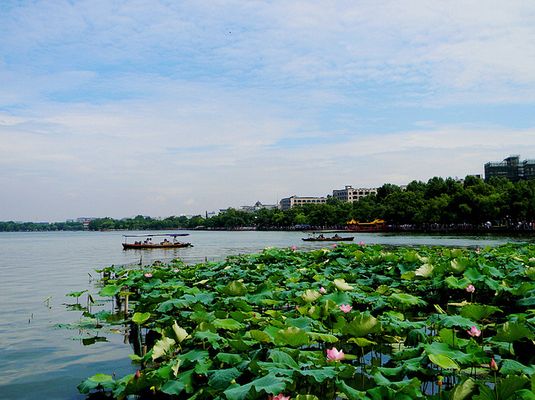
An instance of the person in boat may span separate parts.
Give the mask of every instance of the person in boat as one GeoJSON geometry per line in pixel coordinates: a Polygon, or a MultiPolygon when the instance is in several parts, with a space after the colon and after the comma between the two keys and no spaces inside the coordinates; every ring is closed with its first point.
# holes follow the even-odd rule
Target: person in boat
{"type": "Polygon", "coordinates": [[[324,239],[324,235],[322,234],[321,234],[317,237],[320,239],[324,239]]]}
{"type": "Polygon", "coordinates": [[[332,237],[335,239],[339,239],[341,237],[337,234],[336,234],[332,237]]]}

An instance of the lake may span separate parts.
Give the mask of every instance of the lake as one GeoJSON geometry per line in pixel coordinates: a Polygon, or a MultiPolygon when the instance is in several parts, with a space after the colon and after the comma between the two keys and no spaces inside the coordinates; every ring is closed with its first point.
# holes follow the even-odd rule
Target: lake
{"type": "MultiPolygon", "coordinates": [[[[92,345],[84,345],[77,330],[59,328],[55,325],[74,323],[80,319],[81,311],[68,311],[64,304],[75,302],[72,297],[65,297],[68,292],[93,288],[91,277],[97,277],[95,269],[114,264],[149,264],[157,260],[167,261],[178,257],[188,263],[219,260],[229,255],[257,252],[268,246],[281,247],[297,246],[301,251],[331,245],[327,243],[302,242],[301,238],[307,236],[300,232],[256,232],[252,231],[226,232],[193,231],[182,240],[193,243],[194,247],[164,250],[123,250],[121,245],[123,232],[54,232],[32,233],[0,233],[0,374],[0,399],[84,399],[75,388],[82,380],[99,372],[121,376],[136,370],[127,357],[132,353],[129,345],[123,343],[123,336],[119,334],[107,334],[108,342],[98,342],[92,345]]],[[[492,246],[512,241],[527,242],[526,238],[455,236],[400,235],[373,233],[353,234],[355,243],[362,241],[368,244],[405,245],[492,246]]],[[[158,232],[136,232],[153,234],[158,232]]]]}

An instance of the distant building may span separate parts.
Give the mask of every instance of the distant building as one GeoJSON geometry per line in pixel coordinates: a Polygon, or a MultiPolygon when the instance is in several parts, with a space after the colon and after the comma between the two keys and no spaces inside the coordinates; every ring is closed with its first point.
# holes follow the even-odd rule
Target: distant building
{"type": "Polygon", "coordinates": [[[252,206],[241,206],[240,210],[242,211],[249,212],[254,212],[263,209],[275,209],[279,207],[276,205],[263,204],[259,201],[258,201],[252,206]]]}
{"type": "Polygon", "coordinates": [[[94,217],[80,217],[76,219],[76,222],[84,224],[83,225],[84,229],[88,229],[89,228],[89,224],[92,220],[97,219],[94,217]]]}
{"type": "Polygon", "coordinates": [[[322,204],[326,203],[327,199],[326,197],[302,197],[294,195],[288,198],[284,198],[280,200],[279,205],[280,210],[287,210],[296,206],[302,206],[306,204],[322,204]]]}
{"type": "Polygon", "coordinates": [[[337,190],[333,190],[333,198],[345,202],[354,202],[359,200],[364,197],[368,196],[372,194],[377,195],[377,188],[355,188],[346,185],[345,189],[337,190]]]}
{"type": "Polygon", "coordinates": [[[520,161],[520,155],[512,155],[499,162],[489,162],[484,165],[485,173],[485,180],[488,180],[493,177],[503,177],[513,181],[517,181],[523,179],[531,179],[535,178],[535,159],[520,161]]]}

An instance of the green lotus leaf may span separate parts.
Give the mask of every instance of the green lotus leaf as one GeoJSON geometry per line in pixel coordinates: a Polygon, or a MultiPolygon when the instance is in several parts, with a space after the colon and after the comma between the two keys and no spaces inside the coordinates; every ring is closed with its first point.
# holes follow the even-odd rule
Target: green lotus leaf
{"type": "Polygon", "coordinates": [[[520,322],[506,322],[498,328],[497,334],[494,336],[493,340],[498,341],[508,342],[510,343],[519,340],[523,338],[527,338],[531,339],[533,336],[533,334],[529,328],[524,323],[520,322]]]}
{"type": "Polygon", "coordinates": [[[460,311],[460,315],[466,318],[476,321],[480,321],[487,318],[497,312],[503,312],[497,307],[488,305],[476,304],[469,304],[469,305],[462,307],[460,311]]]}
{"type": "Polygon", "coordinates": [[[440,326],[449,328],[454,327],[459,327],[465,329],[470,329],[471,327],[476,325],[474,321],[464,317],[456,315],[454,316],[444,315],[440,315],[440,318],[438,322],[440,326]]]}
{"type": "Polygon", "coordinates": [[[171,395],[178,395],[184,391],[185,387],[184,383],[180,381],[174,380],[169,380],[161,387],[161,391],[166,394],[171,395]]]}
{"type": "Polygon", "coordinates": [[[319,398],[317,396],[308,394],[304,395],[305,394],[299,394],[295,396],[295,400],[319,400],[319,398]]]}
{"type": "Polygon", "coordinates": [[[121,288],[121,286],[115,285],[108,285],[106,286],[105,286],[100,290],[99,295],[103,297],[109,297],[114,296],[120,292],[121,288]]]}
{"type": "Polygon", "coordinates": [[[111,375],[104,374],[100,373],[98,373],[89,378],[92,382],[98,383],[100,384],[113,381],[113,379],[111,375]]]}
{"type": "Polygon", "coordinates": [[[271,350],[268,358],[274,361],[272,362],[281,366],[295,369],[299,369],[299,364],[287,353],[283,351],[277,350],[271,350]]]}
{"type": "Polygon", "coordinates": [[[77,291],[66,294],[66,296],[72,297],[76,297],[75,298],[79,297],[84,293],[88,291],[89,290],[84,290],[82,291],[77,291]]]}
{"type": "Polygon", "coordinates": [[[217,370],[211,374],[208,383],[210,386],[218,390],[224,390],[228,388],[232,382],[234,380],[242,374],[238,369],[234,368],[223,369],[217,370]]]}
{"type": "Polygon", "coordinates": [[[227,294],[231,296],[244,296],[247,292],[247,288],[243,282],[239,281],[232,281],[223,289],[223,293],[227,294]]]}
{"type": "Polygon", "coordinates": [[[501,362],[499,372],[504,375],[522,374],[533,375],[535,372],[535,365],[527,366],[515,360],[506,359],[501,362]]]}
{"type": "Polygon", "coordinates": [[[317,341],[328,343],[335,343],[339,341],[339,340],[336,336],[329,334],[320,333],[314,332],[307,332],[307,334],[312,340],[317,341]]]}
{"type": "Polygon", "coordinates": [[[140,325],[147,321],[151,316],[150,312],[142,313],[136,312],[132,317],[132,321],[137,324],[140,325]]]}
{"type": "Polygon", "coordinates": [[[358,346],[360,347],[364,347],[373,345],[378,344],[375,342],[362,337],[357,337],[355,338],[349,338],[348,341],[347,339],[348,343],[354,343],[358,346]]]}
{"type": "Polygon", "coordinates": [[[477,386],[475,381],[471,378],[467,378],[464,382],[456,385],[452,390],[450,394],[449,399],[454,400],[464,400],[471,397],[472,394],[477,386]]]}
{"type": "Polygon", "coordinates": [[[336,377],[337,373],[334,367],[325,367],[317,369],[312,369],[300,370],[299,373],[302,376],[309,377],[313,378],[316,382],[321,383],[328,379],[332,379],[336,377]]]}
{"type": "Polygon", "coordinates": [[[359,313],[354,319],[343,327],[343,333],[351,335],[354,337],[363,337],[369,334],[373,333],[377,333],[381,331],[381,324],[376,318],[371,315],[367,313],[359,313]]]}
{"type": "Polygon", "coordinates": [[[215,358],[219,361],[226,364],[231,365],[236,365],[240,364],[243,360],[243,359],[240,354],[222,353],[218,353],[215,358]]]}
{"type": "Polygon", "coordinates": [[[523,376],[519,376],[513,375],[514,376],[509,376],[499,382],[496,389],[497,399],[511,399],[515,398],[516,393],[522,389],[529,385],[530,381],[527,377],[523,376]]]}
{"type": "Polygon", "coordinates": [[[526,389],[520,389],[522,390],[517,390],[514,394],[518,400],[535,400],[535,392],[533,388],[532,390],[526,389]]]}
{"type": "Polygon", "coordinates": [[[245,326],[241,323],[233,319],[215,319],[212,323],[215,328],[220,329],[233,331],[237,331],[241,329],[245,326]]]}
{"type": "Polygon", "coordinates": [[[237,384],[233,384],[228,387],[224,392],[225,397],[226,395],[227,400],[244,400],[246,399],[249,392],[252,388],[252,383],[250,383],[243,385],[237,384]]]}
{"type": "Polygon", "coordinates": [[[416,275],[415,271],[408,271],[401,274],[401,279],[406,280],[412,280],[414,279],[416,275]]]}
{"type": "Polygon", "coordinates": [[[471,282],[477,282],[482,280],[486,277],[478,271],[478,269],[472,267],[468,269],[464,272],[464,276],[471,282]]]}
{"type": "Polygon", "coordinates": [[[394,293],[388,297],[391,302],[402,307],[402,308],[412,306],[417,306],[424,305],[427,303],[419,297],[406,293],[394,293]]]}
{"type": "Polygon", "coordinates": [[[257,379],[245,385],[239,385],[233,386],[225,391],[224,393],[228,400],[244,400],[253,387],[258,394],[263,391],[268,394],[277,394],[283,392],[286,386],[285,382],[279,377],[269,374],[265,376],[257,379]]]}
{"type": "Polygon", "coordinates": [[[224,342],[224,338],[222,337],[218,334],[207,330],[208,331],[197,331],[194,333],[194,337],[201,340],[205,340],[216,350],[220,348],[221,346],[220,342],[224,342]]]}
{"type": "Polygon", "coordinates": [[[459,279],[453,276],[448,276],[448,277],[444,279],[444,281],[449,288],[456,289],[460,289],[464,290],[471,282],[468,278],[462,277],[464,278],[459,279]]]}
{"type": "Polygon", "coordinates": [[[92,390],[99,389],[111,389],[114,387],[115,383],[111,375],[101,374],[103,373],[98,373],[87,379],[77,386],[78,390],[83,394],[89,394],[92,390]]]}
{"type": "Polygon", "coordinates": [[[377,371],[375,372],[374,372],[372,376],[374,381],[376,385],[381,386],[390,386],[392,383],[392,381],[385,377],[381,372],[377,371]]]}
{"type": "Polygon", "coordinates": [[[469,341],[466,339],[459,338],[454,331],[450,328],[444,328],[439,331],[439,332],[438,336],[444,344],[445,343],[453,348],[465,346],[469,341]]]}
{"type": "Polygon", "coordinates": [[[277,345],[288,345],[294,347],[298,347],[309,343],[309,337],[305,331],[299,328],[295,327],[288,327],[288,328],[280,330],[276,333],[275,338],[277,345]]]}
{"type": "Polygon", "coordinates": [[[248,332],[248,333],[251,338],[259,342],[264,343],[269,343],[273,342],[273,338],[265,332],[264,331],[256,330],[252,330],[248,332]]]}
{"type": "Polygon", "coordinates": [[[455,273],[461,273],[465,271],[466,269],[470,264],[470,263],[469,259],[465,258],[457,258],[459,259],[455,259],[451,260],[450,265],[451,270],[455,273]]]}
{"type": "Polygon", "coordinates": [[[346,282],[344,279],[335,279],[334,282],[333,282],[337,289],[338,289],[341,291],[349,291],[353,290],[353,287],[347,283],[346,282]]]}
{"type": "Polygon", "coordinates": [[[428,356],[431,362],[432,362],[442,368],[447,369],[452,369],[459,370],[460,368],[458,364],[451,358],[443,354],[429,354],[428,356]]]}

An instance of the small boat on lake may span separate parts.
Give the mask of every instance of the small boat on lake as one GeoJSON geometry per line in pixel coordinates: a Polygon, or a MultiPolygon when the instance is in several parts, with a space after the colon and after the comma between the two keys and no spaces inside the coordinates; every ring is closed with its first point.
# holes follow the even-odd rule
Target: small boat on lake
{"type": "Polygon", "coordinates": [[[123,235],[124,241],[122,244],[123,250],[132,249],[166,249],[177,248],[192,247],[193,245],[187,242],[181,242],[177,240],[177,237],[190,235],[187,233],[180,234],[166,234],[144,235],[123,235]],[[163,241],[157,241],[153,242],[151,238],[157,238],[160,237],[164,237],[163,241]],[[140,240],[129,241],[129,238],[140,238],[140,240]],[[172,241],[168,240],[167,237],[171,237],[172,241]]]}
{"type": "Polygon", "coordinates": [[[306,238],[302,238],[303,241],[351,241],[355,238],[351,236],[349,237],[343,237],[336,234],[334,236],[330,237],[325,237],[325,236],[321,234],[318,236],[306,238]]]}

